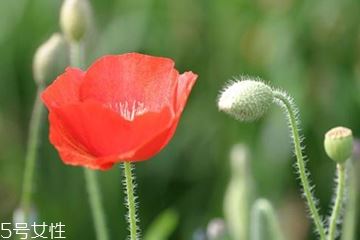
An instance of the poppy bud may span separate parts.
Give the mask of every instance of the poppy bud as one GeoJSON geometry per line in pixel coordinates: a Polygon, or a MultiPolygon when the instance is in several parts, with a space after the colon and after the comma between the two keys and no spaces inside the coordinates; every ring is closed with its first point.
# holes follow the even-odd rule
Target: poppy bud
{"type": "Polygon", "coordinates": [[[263,116],[268,109],[270,105],[273,101],[273,93],[271,88],[267,85],[260,81],[251,80],[250,78],[245,80],[235,81],[226,87],[221,94],[218,102],[218,106],[220,110],[225,112],[234,117],[240,121],[250,122],[258,119],[263,116]]]}
{"type": "Polygon", "coordinates": [[[223,239],[226,235],[226,231],[227,231],[225,222],[223,219],[219,218],[214,218],[216,219],[213,219],[208,223],[206,231],[207,235],[207,238],[210,240],[216,240],[223,239]]]}
{"type": "Polygon", "coordinates": [[[325,135],[324,144],[325,150],[328,156],[332,159],[338,163],[342,163],[346,161],[352,155],[353,145],[353,137],[351,129],[350,129],[343,127],[335,127],[327,132],[325,135]]]}
{"type": "Polygon", "coordinates": [[[249,215],[249,203],[251,199],[252,192],[251,191],[252,187],[251,176],[249,173],[248,168],[250,158],[250,151],[246,145],[241,144],[237,144],[232,147],[230,154],[231,172],[231,177],[226,190],[224,197],[223,205],[224,215],[230,235],[232,239],[248,239],[248,234],[247,230],[249,226],[248,227],[249,215]]]}
{"type": "Polygon", "coordinates": [[[23,209],[21,208],[16,208],[13,214],[13,222],[14,224],[27,222],[30,223],[36,222],[38,219],[38,215],[36,209],[33,207],[32,206],[29,210],[28,216],[26,218],[25,214],[26,215],[23,209]]]}
{"type": "Polygon", "coordinates": [[[43,84],[53,79],[63,70],[67,63],[67,52],[66,47],[67,49],[66,43],[64,39],[61,34],[55,33],[44,43],[38,48],[34,56],[33,63],[33,71],[35,82],[38,84],[43,84]]]}
{"type": "Polygon", "coordinates": [[[90,5],[88,0],[65,0],[62,6],[60,16],[60,24],[63,32],[68,40],[73,42],[77,42],[81,41],[88,30],[90,23],[90,5]]]}

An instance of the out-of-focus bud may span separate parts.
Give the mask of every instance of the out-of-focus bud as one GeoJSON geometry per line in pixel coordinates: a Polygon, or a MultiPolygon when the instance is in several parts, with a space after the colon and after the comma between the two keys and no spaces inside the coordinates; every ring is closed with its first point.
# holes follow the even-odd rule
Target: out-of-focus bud
{"type": "Polygon", "coordinates": [[[206,233],[204,229],[196,229],[194,233],[192,235],[192,240],[207,240],[206,235],[206,233]]]}
{"type": "Polygon", "coordinates": [[[331,159],[340,164],[344,162],[351,157],[351,156],[353,152],[353,137],[351,129],[349,129],[345,127],[335,127],[327,132],[325,135],[324,143],[324,147],[327,154],[331,159]]]}
{"type": "Polygon", "coordinates": [[[249,202],[250,202],[252,193],[251,192],[251,177],[248,170],[248,163],[250,156],[249,150],[246,145],[241,144],[237,144],[232,147],[230,154],[231,172],[231,177],[226,190],[224,198],[224,215],[228,231],[232,239],[248,239],[248,232],[250,208],[249,202]]]}
{"type": "Polygon", "coordinates": [[[230,154],[230,164],[233,175],[233,176],[237,176],[242,174],[240,173],[245,173],[246,175],[246,171],[248,163],[247,163],[249,159],[250,155],[248,147],[244,144],[239,143],[234,145],[231,149],[230,154]]]}
{"type": "Polygon", "coordinates": [[[68,54],[66,42],[60,33],[55,33],[44,43],[38,48],[34,56],[33,63],[33,70],[34,78],[37,84],[44,84],[54,79],[59,73],[63,71],[68,62],[68,54]]]}
{"type": "Polygon", "coordinates": [[[33,208],[31,208],[29,212],[27,217],[25,217],[25,213],[22,208],[18,208],[14,211],[13,216],[13,222],[14,224],[19,223],[23,223],[28,222],[26,223],[31,223],[31,224],[37,221],[37,213],[35,209],[33,208]]]}
{"type": "Polygon", "coordinates": [[[221,94],[219,98],[218,103],[219,110],[223,111],[234,117],[240,121],[248,122],[256,120],[262,117],[267,111],[269,107],[273,101],[273,93],[271,88],[263,82],[249,79],[245,79],[241,80],[237,80],[225,87],[221,94]]]}
{"type": "Polygon", "coordinates": [[[73,42],[77,42],[81,41],[89,30],[90,26],[91,18],[91,14],[90,5],[88,0],[64,0],[61,10],[60,17],[60,24],[63,32],[68,40],[73,42]]]}
{"type": "Polygon", "coordinates": [[[214,218],[216,219],[212,219],[208,224],[206,232],[207,234],[207,238],[210,240],[216,240],[223,239],[226,234],[226,226],[224,220],[220,218],[214,218]]]}
{"type": "Polygon", "coordinates": [[[353,148],[354,146],[353,153],[354,159],[356,160],[360,159],[360,139],[354,139],[354,144],[353,148]]]}

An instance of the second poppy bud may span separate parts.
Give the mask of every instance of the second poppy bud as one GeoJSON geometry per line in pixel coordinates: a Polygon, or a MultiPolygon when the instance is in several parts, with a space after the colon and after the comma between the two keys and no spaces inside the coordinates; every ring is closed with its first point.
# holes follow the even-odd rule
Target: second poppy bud
{"type": "Polygon", "coordinates": [[[351,157],[353,149],[353,137],[351,129],[344,127],[337,127],[330,129],[325,135],[324,143],[324,147],[327,154],[331,159],[338,163],[342,163],[346,161],[347,159],[351,157]]]}

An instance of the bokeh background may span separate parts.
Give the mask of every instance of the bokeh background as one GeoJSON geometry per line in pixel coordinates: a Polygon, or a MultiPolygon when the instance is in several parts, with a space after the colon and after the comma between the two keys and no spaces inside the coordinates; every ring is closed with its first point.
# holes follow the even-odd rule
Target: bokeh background
{"type": "MultiPolygon", "coordinates": [[[[166,149],[151,160],[136,164],[141,225],[144,233],[165,209],[172,209],[172,221],[175,228],[169,239],[201,239],[201,233],[212,218],[223,218],[223,200],[231,174],[228,154],[233,145],[240,142],[246,145],[249,151],[247,174],[252,183],[247,185],[253,198],[262,197],[271,200],[276,209],[285,231],[291,233],[287,239],[315,239],[307,219],[293,165],[295,161],[292,152],[286,122],[280,110],[275,105],[264,118],[255,123],[240,123],[218,111],[216,101],[220,90],[227,81],[244,74],[263,78],[272,85],[284,89],[293,96],[300,110],[306,152],[309,157],[308,165],[316,190],[316,196],[321,200],[321,212],[328,215],[334,184],[335,164],[326,157],[322,146],[323,134],[333,126],[342,125],[352,128],[355,136],[360,136],[360,2],[354,0],[196,0],[91,0],[93,11],[93,32],[87,52],[88,63],[105,54],[115,54],[133,51],[173,58],[179,71],[192,70],[200,75],[194,88],[175,136],[166,149]]],[[[29,121],[36,91],[32,73],[32,59],[37,47],[55,32],[60,31],[58,20],[61,1],[37,0],[0,0],[0,222],[11,222],[13,212],[18,206],[21,191],[29,121]]],[[[67,239],[95,239],[85,189],[82,169],[64,165],[47,139],[48,126],[45,120],[42,125],[41,142],[36,169],[34,203],[41,221],[65,223],[67,239]]],[[[126,235],[124,200],[120,168],[115,166],[112,170],[98,173],[112,239],[124,239],[126,235]]]]}

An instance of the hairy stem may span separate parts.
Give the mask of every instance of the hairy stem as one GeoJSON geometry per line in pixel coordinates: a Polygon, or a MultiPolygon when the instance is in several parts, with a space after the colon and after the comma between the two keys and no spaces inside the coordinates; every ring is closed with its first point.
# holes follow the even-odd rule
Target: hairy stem
{"type": "MultiPolygon", "coordinates": [[[[95,227],[96,235],[98,240],[108,240],[109,238],[106,225],[105,215],[102,203],[101,196],[98,183],[96,174],[92,170],[84,169],[85,179],[89,197],[90,208],[91,208],[93,220],[95,227]]],[[[71,43],[70,47],[71,63],[72,66],[83,67],[84,63],[84,57],[83,45],[80,43],[71,43]]]]}
{"type": "Polygon", "coordinates": [[[297,111],[296,107],[292,104],[292,99],[285,94],[278,91],[274,91],[275,102],[286,110],[294,146],[297,163],[298,170],[305,197],[313,220],[318,233],[320,235],[320,239],[325,240],[326,237],[323,223],[317,208],[315,199],[312,193],[312,188],[310,184],[309,175],[307,172],[303,155],[302,150],[301,142],[298,129],[296,115],[297,111]]]}
{"type": "Polygon", "coordinates": [[[39,143],[39,138],[41,127],[41,122],[44,108],[40,99],[40,95],[44,87],[41,83],[38,87],[34,106],[30,122],[28,142],[26,157],[25,162],[25,167],[23,181],[22,191],[22,195],[20,204],[24,214],[24,222],[27,222],[28,220],[31,204],[31,198],[33,186],[34,178],[35,165],[37,156],[37,150],[39,143]]]}
{"type": "Polygon", "coordinates": [[[337,185],[335,202],[330,219],[329,226],[328,240],[333,240],[335,239],[338,220],[340,216],[343,204],[345,192],[345,184],[346,180],[345,165],[343,164],[337,164],[337,185]]]}
{"type": "Polygon", "coordinates": [[[130,238],[130,240],[137,240],[138,238],[139,227],[137,226],[138,218],[137,220],[136,210],[136,206],[135,202],[136,198],[135,195],[134,186],[133,167],[131,163],[129,162],[124,162],[123,164],[125,180],[124,183],[126,190],[126,203],[125,203],[128,210],[128,215],[127,219],[129,224],[130,238]]]}

